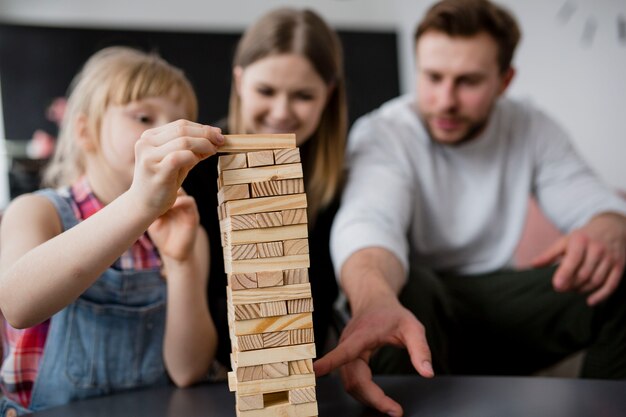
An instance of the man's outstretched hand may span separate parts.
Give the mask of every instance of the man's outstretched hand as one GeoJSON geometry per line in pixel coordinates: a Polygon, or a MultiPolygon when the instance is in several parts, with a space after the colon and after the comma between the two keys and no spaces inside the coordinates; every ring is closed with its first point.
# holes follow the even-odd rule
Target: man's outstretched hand
{"type": "Polygon", "coordinates": [[[344,387],[356,399],[367,405],[391,416],[401,416],[404,410],[398,403],[385,394],[381,388],[373,381],[369,361],[374,351],[386,345],[407,348],[412,363],[418,373],[424,377],[434,377],[431,361],[431,356],[425,335],[425,329],[412,313],[401,305],[396,298],[389,297],[379,300],[356,313],[343,331],[338,346],[313,364],[317,377],[327,374],[333,370],[339,368],[344,387]]]}

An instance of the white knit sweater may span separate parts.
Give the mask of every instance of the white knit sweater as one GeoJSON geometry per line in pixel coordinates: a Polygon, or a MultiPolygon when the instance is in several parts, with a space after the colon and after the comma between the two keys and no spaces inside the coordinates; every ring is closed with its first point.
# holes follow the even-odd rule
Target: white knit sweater
{"type": "Polygon", "coordinates": [[[529,196],[534,193],[546,215],[564,232],[584,225],[595,214],[610,211],[626,214],[626,202],[617,196],[593,174],[572,147],[568,135],[549,117],[528,103],[502,97],[497,103],[485,130],[478,138],[458,146],[442,145],[431,140],[413,109],[414,97],[404,96],[390,101],[377,110],[359,119],[350,133],[348,149],[349,178],[331,235],[331,250],[338,277],[343,264],[352,253],[365,247],[383,247],[395,254],[407,269],[409,258],[435,270],[471,274],[489,272],[511,264],[512,257],[521,235],[526,215],[529,196]]]}

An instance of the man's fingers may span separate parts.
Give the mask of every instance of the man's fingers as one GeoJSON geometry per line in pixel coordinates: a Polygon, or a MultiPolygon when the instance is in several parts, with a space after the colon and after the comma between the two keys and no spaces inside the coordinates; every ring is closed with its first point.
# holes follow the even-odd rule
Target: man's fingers
{"type": "Polygon", "coordinates": [[[559,257],[563,255],[567,246],[567,237],[563,237],[558,240],[542,253],[531,261],[531,265],[535,268],[542,267],[553,263],[557,261],[559,257]]]}
{"type": "Polygon", "coordinates": [[[416,370],[421,376],[429,378],[434,376],[432,365],[431,353],[428,345],[423,326],[419,323],[407,329],[401,329],[402,338],[410,356],[412,364],[416,370]]]}
{"type": "Polygon", "coordinates": [[[555,273],[553,279],[553,286],[558,291],[567,291],[571,289],[575,281],[578,268],[582,263],[584,259],[587,242],[586,238],[579,234],[572,234],[569,239],[565,254],[560,266],[555,273]]]}
{"type": "Polygon", "coordinates": [[[359,358],[343,367],[341,370],[342,379],[347,392],[364,404],[390,416],[403,416],[403,409],[398,403],[386,395],[382,389],[372,379],[372,374],[368,363],[364,360],[359,358]]]}
{"type": "Polygon", "coordinates": [[[604,258],[595,269],[592,276],[579,290],[579,292],[584,293],[588,293],[593,291],[599,288],[605,281],[613,264],[609,258],[604,258]]]}
{"type": "Polygon", "coordinates": [[[327,374],[333,370],[357,359],[365,352],[366,348],[364,341],[359,341],[358,337],[349,336],[339,343],[337,347],[330,351],[326,355],[314,362],[314,370],[317,377],[319,377],[327,374]]]}
{"type": "Polygon", "coordinates": [[[604,300],[612,294],[614,290],[618,287],[624,268],[623,264],[616,264],[611,270],[608,277],[602,286],[596,291],[591,294],[587,299],[588,305],[593,306],[599,303],[604,300]]]}
{"type": "Polygon", "coordinates": [[[588,283],[591,279],[595,271],[606,255],[606,251],[604,246],[596,242],[589,242],[586,249],[583,261],[578,270],[575,286],[578,290],[579,289],[588,283]]]}

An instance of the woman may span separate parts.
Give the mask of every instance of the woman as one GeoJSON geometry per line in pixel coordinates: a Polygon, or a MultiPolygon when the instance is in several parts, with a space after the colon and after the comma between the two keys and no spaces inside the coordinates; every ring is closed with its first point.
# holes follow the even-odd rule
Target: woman
{"type": "MultiPolygon", "coordinates": [[[[314,326],[317,351],[321,354],[324,350],[332,317],[332,306],[338,293],[329,251],[330,227],[337,208],[343,176],[343,162],[347,121],[347,114],[341,45],[336,33],[315,13],[309,10],[277,9],[262,17],[245,32],[239,43],[235,54],[228,121],[223,133],[295,133],[300,150],[308,203],[309,241],[311,265],[309,272],[314,302],[314,326]]],[[[211,260],[209,294],[209,304],[219,332],[218,359],[228,367],[230,349],[226,313],[226,282],[217,213],[217,157],[202,163],[192,170],[182,187],[197,200],[202,223],[208,232],[211,245],[211,260]]]]}

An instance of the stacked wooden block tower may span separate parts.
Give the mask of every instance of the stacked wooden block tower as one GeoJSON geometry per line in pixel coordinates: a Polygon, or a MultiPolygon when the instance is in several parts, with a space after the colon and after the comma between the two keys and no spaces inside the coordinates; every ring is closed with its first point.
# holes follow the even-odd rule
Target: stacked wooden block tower
{"type": "Polygon", "coordinates": [[[218,159],[218,209],[228,284],[227,288],[230,335],[232,346],[231,363],[233,371],[229,375],[230,391],[236,391],[237,417],[309,417],[318,415],[312,361],[316,354],[314,342],[312,316],[313,306],[308,275],[309,260],[306,200],[299,150],[296,146],[295,135],[226,135],[226,142],[218,151],[230,153],[218,159]]]}

